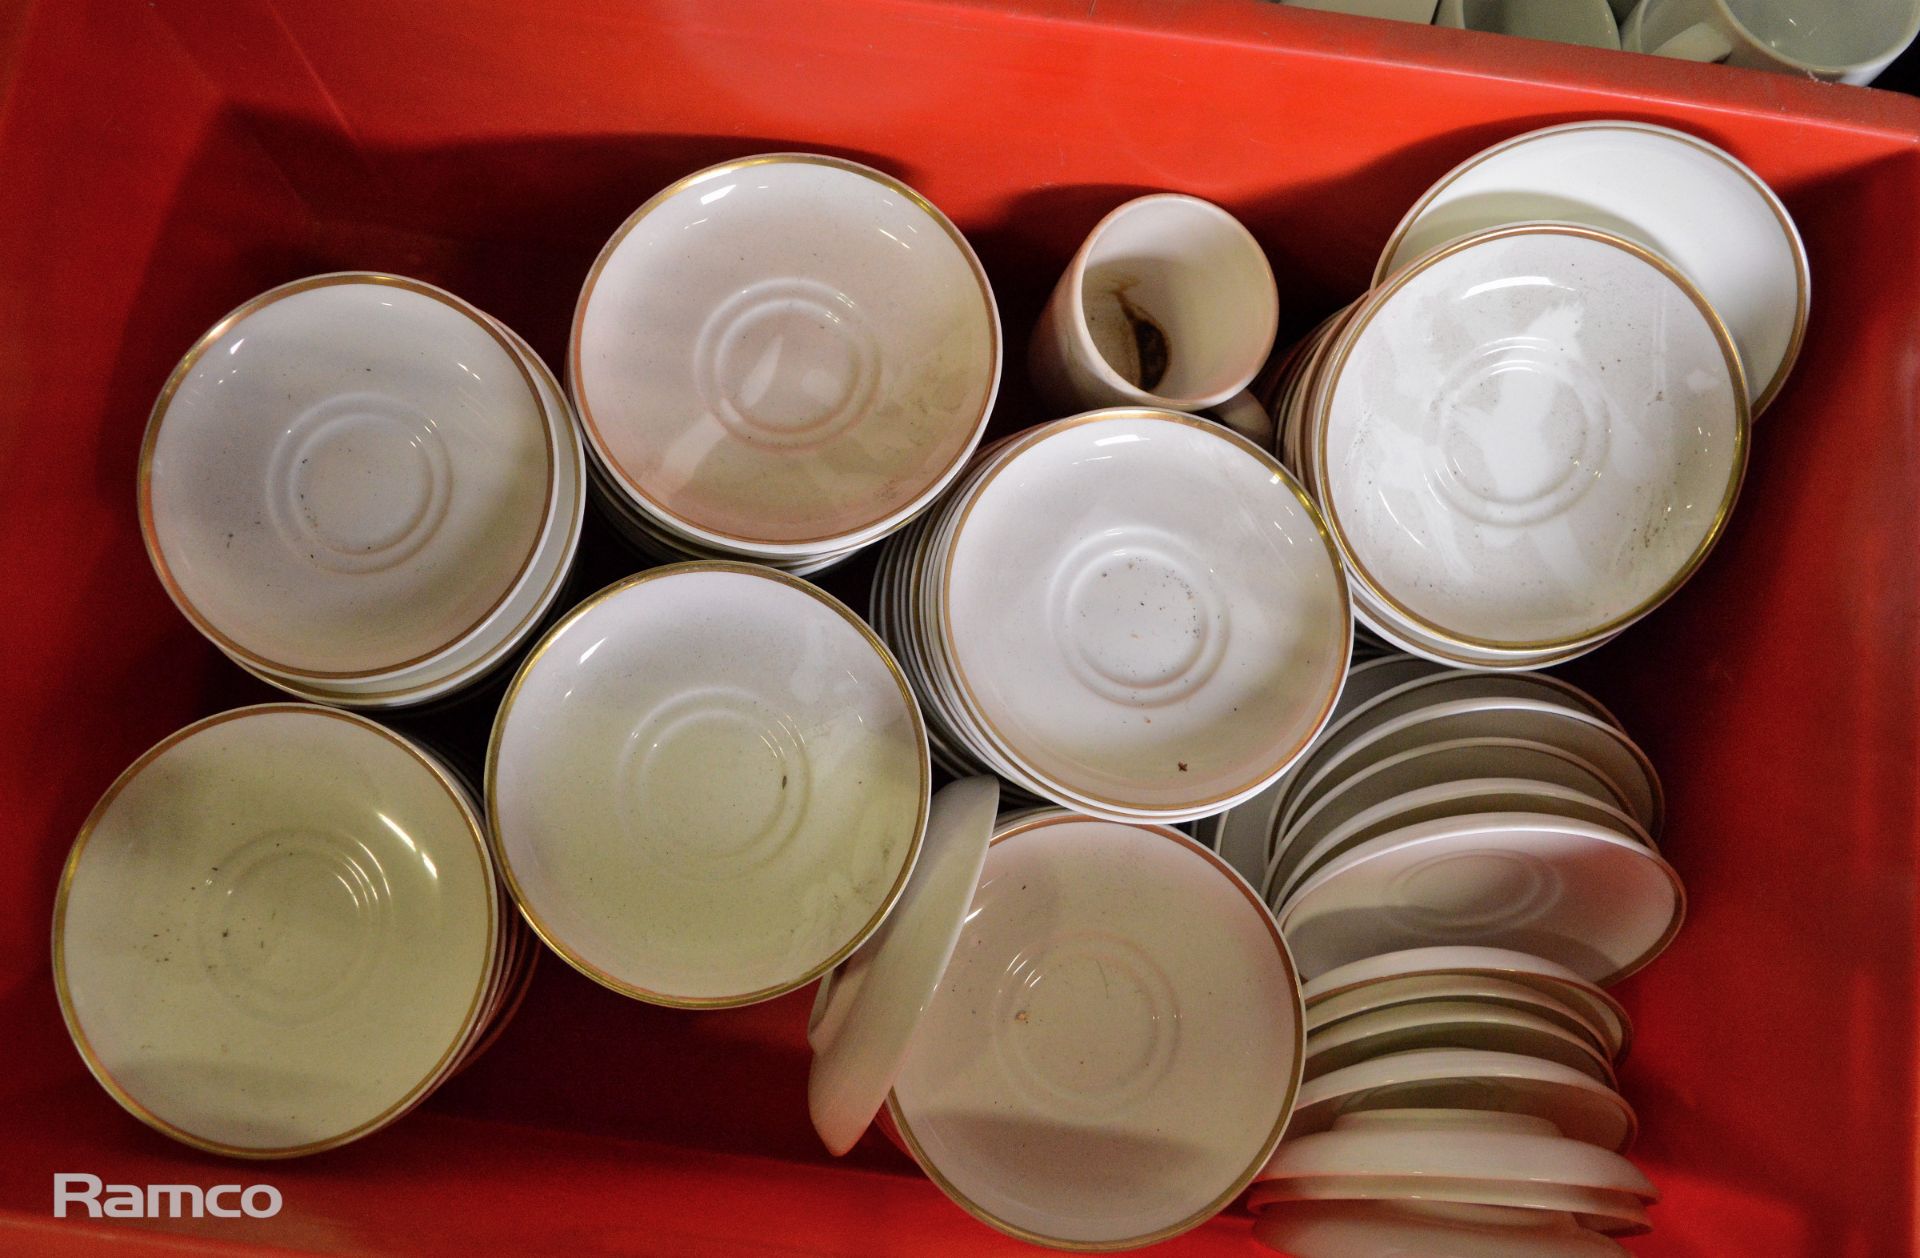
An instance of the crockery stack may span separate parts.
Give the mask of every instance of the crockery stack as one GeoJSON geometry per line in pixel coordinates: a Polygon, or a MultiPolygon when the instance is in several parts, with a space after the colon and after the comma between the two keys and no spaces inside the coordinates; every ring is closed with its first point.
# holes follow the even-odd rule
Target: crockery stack
{"type": "Polygon", "coordinates": [[[1274,1150],[1294,1105],[1303,1043],[1299,982],[1281,936],[1253,893],[1217,856],[1172,828],[1100,820],[1054,808],[992,819],[990,780],[976,779],[951,786],[938,798],[923,865],[894,919],[831,978],[816,1004],[810,1038],[816,1052],[810,1098],[816,1127],[835,1153],[850,1146],[884,1103],[881,1125],[957,1204],[996,1229],[1035,1243],[1081,1250],[1129,1249],[1172,1237],[1204,1223],[1242,1191],[1274,1150]]]}
{"type": "Polygon", "coordinates": [[[512,332],[455,296],[423,283],[384,274],[340,273],[299,280],[264,293],[223,318],[182,358],[154,406],[142,449],[138,487],[142,532],[154,568],[179,609],[235,663],[260,679],[300,697],[345,707],[392,708],[446,696],[494,672],[534,633],[560,593],[578,541],[585,498],[581,448],[570,406],[543,362],[512,332]]]}
{"type": "Polygon", "coordinates": [[[1639,124],[1597,121],[1532,132],[1468,160],[1433,187],[1396,229],[1367,295],[1330,318],[1262,376],[1264,399],[1276,410],[1280,453],[1320,503],[1347,565],[1359,622],[1392,646],[1443,662],[1502,669],[1542,668],[1591,651],[1658,607],[1694,572],[1723,532],[1745,472],[1750,420],[1778,394],[1797,352],[1808,309],[1805,252],[1779,199],[1730,155],[1689,135],[1639,124]]]}
{"type": "Polygon", "coordinates": [[[947,218],[905,184],[866,166],[821,155],[773,154],[717,165],[675,182],[636,211],[604,247],[579,296],[569,348],[568,379],[586,435],[595,499],[608,522],[639,550],[662,560],[744,559],[798,574],[817,572],[899,528],[933,501],[962,469],[984,430],[999,384],[1002,333],[990,285],[970,246],[947,218]]]}
{"type": "Polygon", "coordinates": [[[886,546],[874,582],[872,617],[914,683],[943,763],[961,770],[991,769],[1033,795],[1097,817],[1182,823],[1256,795],[1299,757],[1330,714],[1344,675],[1352,632],[1344,580],[1314,506],[1270,455],[1216,424],[1168,411],[1115,408],[1032,428],[986,451],[938,508],[886,546]]]}
{"type": "Polygon", "coordinates": [[[164,739],[121,775],[90,814],[68,858],[54,915],[54,965],[61,1005],[76,1046],[101,1084],[131,1113],[165,1134],[207,1151],[253,1158],[288,1157],[342,1145],[394,1123],[487,1047],[526,991],[538,949],[497,882],[479,806],[456,772],[424,749],[364,718],[325,707],[276,703],[212,716],[164,739]]]}

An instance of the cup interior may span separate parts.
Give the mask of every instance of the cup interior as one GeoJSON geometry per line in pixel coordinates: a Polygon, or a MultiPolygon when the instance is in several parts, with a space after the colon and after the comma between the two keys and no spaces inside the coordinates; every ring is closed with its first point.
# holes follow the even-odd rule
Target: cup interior
{"type": "Polygon", "coordinates": [[[1271,270],[1256,240],[1225,211],[1195,198],[1155,195],[1120,208],[1100,226],[1090,244],[1080,288],[1081,308],[1088,335],[1107,366],[1128,384],[1167,400],[1210,398],[1242,389],[1267,356],[1277,315],[1277,296],[1271,270]]]}
{"type": "Polygon", "coordinates": [[[1849,66],[1876,62],[1897,52],[1913,40],[1920,18],[1920,4],[1912,0],[1782,0],[1723,0],[1728,10],[1754,40],[1781,56],[1813,66],[1849,66]]]}

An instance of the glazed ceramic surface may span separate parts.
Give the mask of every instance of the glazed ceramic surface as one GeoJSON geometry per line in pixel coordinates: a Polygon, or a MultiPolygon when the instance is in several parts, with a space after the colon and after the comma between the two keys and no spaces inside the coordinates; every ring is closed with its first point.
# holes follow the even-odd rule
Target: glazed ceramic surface
{"type": "MultiPolygon", "coordinates": [[[[1811,289],[1805,249],[1792,217],[1771,189],[1733,155],[1699,137],[1651,124],[1610,120],[1569,124],[1531,132],[1490,148],[1449,171],[1403,218],[1380,262],[1375,281],[1383,281],[1437,246],[1506,223],[1546,220],[1577,222],[1626,237],[1661,255],[1691,279],[1725,320],[1739,348],[1755,414],[1775,397],[1795,362],[1808,318],[1811,289]]],[[[1521,3],[1509,8],[1555,8],[1521,3]]]]}
{"type": "MultiPolygon", "coordinates": [[[[1624,1056],[1631,1039],[1631,1022],[1618,1002],[1602,989],[1566,967],[1537,956],[1508,949],[1469,945],[1425,947],[1377,955],[1329,971],[1307,982],[1303,990],[1311,1027],[1325,1026],[1336,1016],[1336,1002],[1349,1001],[1364,991],[1375,995],[1358,1008],[1380,1007],[1398,987],[1433,979],[1482,978],[1528,987],[1576,1009],[1589,1024],[1603,1029],[1609,1054],[1616,1059],[1624,1056]]],[[[1445,988],[1441,994],[1455,995],[1466,988],[1445,988]]]]}
{"type": "Polygon", "coordinates": [[[1578,227],[1530,226],[1500,229],[1461,241],[1407,269],[1366,301],[1332,352],[1311,450],[1320,498],[1357,581],[1406,619],[1431,633],[1469,645],[1534,650],[1570,645],[1622,626],[1667,598],[1701,562],[1719,536],[1745,471],[1748,429],[1747,398],[1737,353],[1711,308],[1678,273],[1634,245],[1578,227]]]}
{"type": "Polygon", "coordinates": [[[217,323],[176,368],[154,409],[142,451],[139,492],[143,534],[160,579],[183,612],[225,651],[261,670],[320,681],[395,673],[451,648],[492,618],[527,573],[554,502],[558,454],[538,386],[512,345],[487,317],[441,289],[391,276],[351,273],[304,279],[263,294],[217,323]]]}
{"type": "Polygon", "coordinates": [[[1574,1068],[1609,1086],[1618,1086],[1609,1060],[1587,1037],[1539,1013],[1503,1005],[1466,1000],[1439,1000],[1392,1007],[1358,1015],[1309,1035],[1304,1078],[1309,1079],[1386,1054],[1424,1048],[1470,1048],[1534,1056],[1574,1068]]]}
{"type": "Polygon", "coordinates": [[[115,1098],[148,1124],[199,1148],[237,1156],[287,1156],[342,1144],[399,1117],[437,1083],[483,1018],[499,956],[499,907],[481,820],[452,779],[420,750],[367,720],[327,709],[284,704],[221,713],[169,737],[123,773],[89,817],[69,858],[54,919],[54,967],[68,1026],[90,1067],[115,1098]]]}
{"type": "Polygon", "coordinates": [[[1216,808],[1260,790],[1298,756],[1332,709],[1345,673],[1351,634],[1342,575],[1312,506],[1274,460],[1216,426],[1164,411],[1093,413],[1032,431],[1005,456],[975,493],[957,503],[950,561],[935,576],[942,636],[968,707],[1043,782],[1058,782],[1083,799],[1137,809],[1216,808]]]}
{"type": "Polygon", "coordinates": [[[1387,1055],[1329,1073],[1304,1084],[1288,1130],[1289,1141],[1328,1130],[1339,1117],[1359,1111],[1390,1109],[1476,1109],[1525,1115],[1548,1120],[1566,1137],[1620,1153],[1633,1142],[1638,1126],[1633,1110],[1617,1092],[1582,1071],[1533,1057],[1481,1050],[1432,1048],[1387,1055]]]}
{"type": "Polygon", "coordinates": [[[1267,1246],[1298,1258],[1482,1258],[1624,1258],[1628,1251],[1617,1243],[1582,1226],[1568,1213],[1545,1215],[1527,1210],[1442,1203],[1322,1201],[1296,1203],[1264,1211],[1254,1223],[1254,1235],[1267,1246]]]}
{"type": "Polygon", "coordinates": [[[636,997],[670,1004],[725,1005],[767,998],[817,977],[871,933],[899,894],[921,842],[930,772],[918,709],[886,650],[846,608],[806,583],[746,564],[659,568],[608,588],[571,613],[537,645],[502,704],[488,758],[489,805],[503,866],[524,911],[549,943],[590,976],[636,997]]]}
{"type": "Polygon", "coordinates": [[[1030,347],[1030,365],[1037,388],[1058,414],[1109,406],[1141,405],[1193,412],[1222,404],[1247,387],[1270,353],[1279,317],[1274,276],[1263,249],[1247,229],[1222,208],[1191,196],[1167,193],[1141,197],[1121,205],[1098,224],[1072,260],[1038,321],[1030,347]]]}
{"type": "Polygon", "coordinates": [[[1418,947],[1464,943],[1521,950],[1552,960],[1601,985],[1618,981],[1644,966],[1672,940],[1685,913],[1684,893],[1675,871],[1643,843],[1613,828],[1544,813],[1488,813],[1415,823],[1368,840],[1333,858],[1290,894],[1280,915],[1281,926],[1304,972],[1314,975],[1366,957],[1418,947]]]}
{"type": "Polygon", "coordinates": [[[1614,50],[1620,47],[1618,25],[1608,0],[1554,0],[1544,5],[1537,0],[1439,0],[1433,24],[1451,27],[1614,50]]]}
{"type": "Polygon", "coordinates": [[[1628,50],[1697,61],[1718,62],[1859,85],[1871,83],[1920,33],[1920,4],[1912,0],[1861,0],[1839,5],[1826,0],[1642,0],[1622,25],[1622,43],[1628,50]]]}
{"type": "Polygon", "coordinates": [[[649,201],[615,234],[588,277],[576,312],[570,357],[571,381],[588,435],[625,491],[669,527],[706,542],[768,554],[829,548],[900,523],[956,475],[980,437],[998,385],[1001,335],[990,286],[970,248],[945,216],[900,182],[854,162],[802,154],[779,154],[727,163],[687,177],[649,201]]]}
{"type": "Polygon", "coordinates": [[[981,777],[952,783],[933,796],[923,850],[901,898],[874,936],[821,982],[808,1031],[814,1054],[808,1089],[810,1111],[817,1132],[833,1154],[845,1154],[874,1120],[905,1060],[913,1034],[946,969],[978,885],[1000,795],[996,779],[981,777]]]}
{"type": "Polygon", "coordinates": [[[1297,1087],[1301,1038],[1296,982],[1285,948],[1257,899],[1217,858],[1175,831],[1088,820],[1054,812],[1003,831],[989,850],[984,875],[946,977],[925,1014],[890,1108],[917,1159],[951,1197],[998,1228],[1043,1243],[1098,1248],[1129,1247],[1176,1234],[1204,1221],[1238,1194],[1277,1143],[1297,1087]]]}

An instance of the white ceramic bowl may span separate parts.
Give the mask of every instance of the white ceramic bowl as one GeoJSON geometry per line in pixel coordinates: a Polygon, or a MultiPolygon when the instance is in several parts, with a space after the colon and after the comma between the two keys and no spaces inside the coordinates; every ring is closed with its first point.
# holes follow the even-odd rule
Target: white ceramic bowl
{"type": "Polygon", "coordinates": [[[501,705],[487,759],[488,804],[502,869],[525,915],[551,946],[588,976],[642,1000],[691,1007],[735,1005],[770,998],[821,976],[873,932],[900,893],[921,846],[931,771],[919,711],[891,656],[860,620],[830,596],[796,579],[742,563],[658,568],[612,585],[576,608],[537,644],[501,705]]]}
{"type": "Polygon", "coordinates": [[[437,288],[395,276],[351,273],[311,277],[268,291],[220,320],[182,359],[157,400],[140,454],[139,501],[143,536],[160,580],[185,615],[229,655],[265,673],[326,684],[398,673],[441,656],[491,623],[532,568],[554,506],[561,456],[538,383],[507,336],[485,315],[437,288]]]}
{"type": "Polygon", "coordinates": [[[1808,319],[1810,280],[1804,246],[1789,212],[1763,180],[1731,154],[1698,137],[1663,127],[1621,120],[1597,120],[1547,128],[1515,137],[1475,155],[1443,176],[1404,217],[1384,250],[1373,280],[1377,285],[1434,248],[1476,232],[1514,222],[1552,220],[1576,222],[1624,236],[1661,255],[1691,279],[1727,323],[1739,347],[1756,416],[1775,398],[1796,360],[1808,319]]]}
{"type": "Polygon", "coordinates": [[[1002,337],[990,286],[970,247],[947,218],[905,184],[857,163],[817,155],[773,154],[717,165],[682,179],[649,200],[616,232],[589,273],[575,313],[568,374],[588,439],[631,501],[669,530],[746,557],[808,554],[872,540],[908,519],[958,474],[983,431],[999,382],[1002,337]]]}
{"type": "Polygon", "coordinates": [[[930,1176],[964,1208],[998,1229],[1037,1243],[1080,1249],[1119,1249],[1151,1243],[1199,1225],[1236,1197],[1274,1148],[1294,1102],[1302,1045],[1296,978],[1285,948],[1258,898],[1218,858],[1176,831],[1093,820],[1054,811],[1002,827],[989,849],[982,881],[944,981],[927,1010],[888,1108],[901,1137],[930,1176]]]}
{"type": "Polygon", "coordinates": [[[456,780],[419,748],[363,718],[325,708],[280,703],[222,713],[172,734],[123,772],[87,818],[68,858],[54,912],[54,971],[67,1026],[90,1069],[115,1099],[146,1124],[195,1147],[233,1157],[286,1157],[341,1145],[394,1121],[433,1089],[485,1023],[501,956],[501,911],[482,821],[456,780]]]}
{"type": "Polygon", "coordinates": [[[1034,781],[1074,804],[1121,815],[1215,811],[1261,790],[1301,754],[1334,707],[1350,654],[1351,622],[1342,573],[1311,501],[1271,457],[1220,426],[1169,411],[1098,411],[1031,430],[1000,454],[977,485],[949,500],[942,512],[951,544],[934,553],[922,615],[949,661],[958,705],[1034,781]]]}
{"type": "Polygon", "coordinates": [[[1398,618],[1430,635],[1469,647],[1544,653],[1582,645],[1625,626],[1665,600],[1695,571],[1723,532],[1746,467],[1750,416],[1738,353],[1715,311],[1671,265],[1630,242],[1573,225],[1529,224],[1483,232],[1430,253],[1367,297],[1330,351],[1306,440],[1313,484],[1355,581],[1398,618]]]}

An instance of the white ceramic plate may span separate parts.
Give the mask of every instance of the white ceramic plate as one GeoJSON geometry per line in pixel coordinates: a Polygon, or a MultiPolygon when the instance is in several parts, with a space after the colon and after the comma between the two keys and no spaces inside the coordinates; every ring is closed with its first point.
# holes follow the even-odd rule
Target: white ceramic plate
{"type": "Polygon", "coordinates": [[[284,1157],[342,1145],[392,1122],[433,1089],[483,1025],[501,957],[499,904],[481,819],[456,782],[420,750],[369,720],[329,709],[280,703],[219,714],[169,736],[121,775],[89,816],[69,856],[54,914],[54,969],[63,1012],[80,1053],[104,1087],[142,1122],[198,1148],[231,1156],[284,1157]]]}
{"type": "Polygon", "coordinates": [[[900,893],[921,843],[930,773],[926,740],[916,705],[890,654],[852,612],[805,582],[747,565],[709,564],[655,569],[611,586],[569,613],[534,649],[502,703],[488,757],[487,791],[501,864],[522,910],[547,942],[584,973],[628,995],[660,1003],[707,1007],[762,1000],[813,981],[871,934],[900,893]]]}
{"type": "Polygon", "coordinates": [[[1526,1115],[1551,1121],[1563,1136],[1622,1153],[1634,1140],[1638,1122],[1631,1107],[1618,1093],[1579,1070],[1536,1058],[1506,1053],[1464,1049],[1421,1049],[1374,1058],[1304,1083],[1287,1132],[1289,1141],[1328,1130],[1340,1116],[1358,1111],[1389,1109],[1475,1109],[1526,1115]]]}
{"type": "Polygon", "coordinates": [[[537,383],[509,340],[488,317],[437,287],[388,275],[347,273],[311,277],[268,291],[221,319],[182,359],[156,402],[140,455],[139,498],[143,537],[164,587],[188,618],[227,653],[266,672],[323,682],[400,672],[448,651],[493,619],[528,572],[555,501],[555,418],[546,415],[537,383]]]}
{"type": "Polygon", "coordinates": [[[1367,841],[1333,859],[1292,893],[1278,918],[1303,972],[1316,975],[1356,960],[1411,948],[1466,943],[1524,951],[1555,962],[1602,986],[1618,981],[1641,969],[1671,942],[1685,914],[1685,897],[1678,875],[1656,852],[1617,830],[1546,813],[1497,813],[1420,822],[1367,841]]]}
{"type": "Polygon", "coordinates": [[[1400,753],[1442,743],[1493,738],[1542,743],[1565,750],[1600,772],[1634,817],[1651,834],[1659,834],[1664,814],[1664,799],[1657,776],[1645,754],[1612,724],[1560,705],[1528,699],[1497,698],[1447,701],[1390,721],[1360,738],[1299,785],[1288,804],[1296,816],[1364,769],[1400,753]]]}
{"type": "Polygon", "coordinates": [[[1540,1017],[1581,1037],[1610,1062],[1617,1057],[1618,1045],[1604,1016],[1584,1003],[1578,1007],[1542,989],[1506,979],[1474,974],[1440,974],[1411,974],[1361,986],[1330,996],[1313,1006],[1308,1013],[1308,1036],[1330,1033],[1348,1021],[1386,1011],[1430,1002],[1465,1003],[1509,1009],[1540,1017]]]}
{"type": "Polygon", "coordinates": [[[1608,120],[1574,123],[1527,133],[1487,149],[1444,175],[1405,216],[1384,251],[1373,281],[1378,284],[1435,247],[1481,230],[1513,222],[1551,220],[1578,222],[1627,237],[1665,257],[1694,282],[1730,326],[1746,368],[1755,415],[1775,397],[1798,355],[1809,311],[1809,275],[1804,246],[1789,213],[1762,179],[1727,152],[1695,136],[1645,123],[1608,120]]]}
{"type": "Polygon", "coordinates": [[[1296,1092],[1302,1043],[1295,973],[1277,932],[1250,889],[1210,852],[1172,830],[1095,821],[1053,811],[998,833],[953,960],[921,1023],[888,1110],[919,1164],[965,1209],[1003,1231],[1041,1244],[1120,1249],[1163,1239],[1205,1222],[1238,1195],[1278,1142],[1296,1092]]]}
{"type": "Polygon", "coordinates": [[[1634,1164],[1614,1151],[1563,1136],[1549,1120],[1535,1116],[1473,1109],[1362,1110],[1339,1117],[1328,1131],[1286,1141],[1265,1169],[1263,1179],[1330,1179],[1350,1177],[1395,1177],[1434,1181],[1462,1178],[1529,1186],[1580,1188],[1619,1193],[1645,1205],[1659,1200],[1658,1190],[1634,1164]]]}
{"type": "Polygon", "coordinates": [[[1617,237],[1565,225],[1529,224],[1480,233],[1428,255],[1369,296],[1330,351],[1306,450],[1322,507],[1355,580],[1405,621],[1437,637],[1472,647],[1546,651],[1574,646],[1623,627],[1665,600],[1694,572],[1721,535],[1745,473],[1749,431],[1748,403],[1737,350],[1712,309],[1686,279],[1654,255],[1617,237]]]}
{"type": "Polygon", "coordinates": [[[1330,829],[1302,825],[1290,838],[1288,854],[1291,869],[1282,885],[1268,887],[1269,901],[1281,903],[1331,861],[1373,839],[1416,823],[1485,813],[1528,812],[1560,816],[1612,829],[1656,851],[1653,841],[1631,816],[1585,791],[1522,779],[1463,779],[1415,789],[1375,807],[1365,809],[1330,829]]]}
{"type": "Polygon", "coordinates": [[[1272,457],[1216,425],[1172,412],[1099,411],[1032,430],[1006,452],[977,490],[950,498],[944,512],[955,517],[950,559],[936,578],[934,614],[966,705],[1038,782],[1065,788],[1071,802],[1138,813],[1217,811],[1277,778],[1319,730],[1335,703],[1350,654],[1351,622],[1342,575],[1313,506],[1272,457]]]}
{"type": "Polygon", "coordinates": [[[1352,1176],[1321,1178],[1300,1177],[1258,1184],[1248,1193],[1247,1206],[1254,1212],[1286,1208],[1289,1203],[1330,1201],[1440,1204],[1571,1216],[1578,1225],[1606,1236],[1637,1236],[1652,1231],[1647,1206],[1630,1194],[1597,1189],[1462,1177],[1352,1176]]]}
{"type": "Polygon", "coordinates": [[[814,1056],[808,1086],[809,1107],[816,1131],[836,1157],[851,1149],[882,1107],[906,1057],[913,1034],[947,967],[980,877],[1000,795],[996,779],[978,776],[949,784],[932,798],[924,847],[898,903],[871,939],[821,981],[807,1033],[814,1056]]]}
{"type": "Polygon", "coordinates": [[[1254,1221],[1254,1236],[1263,1243],[1294,1258],[1458,1258],[1625,1258],[1627,1251],[1616,1242],[1579,1225],[1571,1215],[1438,1203],[1322,1201],[1294,1203],[1267,1209],[1254,1221]]]}
{"type": "Polygon", "coordinates": [[[905,520],[957,475],[979,439],[998,387],[1001,358],[1000,324],[988,280],[966,241],[945,217],[904,183],[857,163],[817,155],[774,154],[718,165],[680,180],[643,205],[613,236],[590,272],[577,307],[570,349],[570,380],[588,438],[632,499],[670,528],[719,547],[760,555],[819,551],[874,538],[905,520]]]}
{"type": "MultiPolygon", "coordinates": [[[[1576,1010],[1587,1024],[1603,1029],[1607,1051],[1617,1061],[1625,1057],[1631,1041],[1631,1021],[1618,1001],[1598,986],[1565,967],[1538,956],[1500,948],[1480,946],[1445,946],[1414,949],[1377,955],[1329,971],[1308,982],[1303,989],[1311,1028],[1326,1025],[1336,1015],[1336,1003],[1367,992],[1369,1002],[1354,1009],[1379,1007],[1395,989],[1432,979],[1481,978],[1528,987],[1576,1010]]],[[[1450,996],[1474,990],[1463,986],[1443,989],[1450,996]]]]}
{"type": "Polygon", "coordinates": [[[1534,1056],[1580,1070],[1604,1085],[1618,1087],[1611,1063],[1591,1038],[1539,1013],[1488,1002],[1436,1000],[1386,1008],[1348,1018],[1308,1036],[1304,1077],[1309,1080],[1378,1056],[1424,1048],[1478,1049],[1534,1056]]]}

